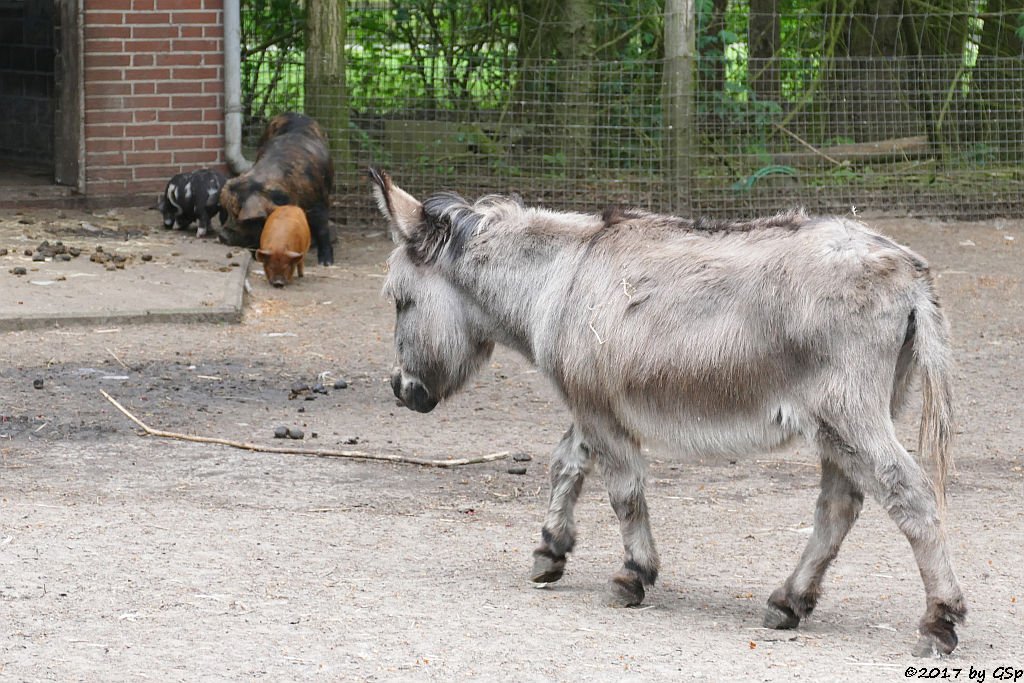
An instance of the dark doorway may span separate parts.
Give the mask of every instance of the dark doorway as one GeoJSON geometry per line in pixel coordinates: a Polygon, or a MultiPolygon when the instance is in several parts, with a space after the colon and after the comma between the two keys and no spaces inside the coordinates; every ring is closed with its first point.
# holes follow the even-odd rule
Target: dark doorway
{"type": "Polygon", "coordinates": [[[81,83],[81,48],[78,0],[0,0],[0,122],[0,202],[68,196],[72,190],[81,190],[82,151],[81,142],[82,107],[80,103],[81,83]]]}

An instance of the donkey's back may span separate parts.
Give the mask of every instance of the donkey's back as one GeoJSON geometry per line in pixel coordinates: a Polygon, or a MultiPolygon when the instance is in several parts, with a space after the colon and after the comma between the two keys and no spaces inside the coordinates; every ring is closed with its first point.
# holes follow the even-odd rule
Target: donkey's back
{"type": "Polygon", "coordinates": [[[842,218],[811,218],[795,212],[760,221],[696,225],[680,220],[674,226],[661,216],[635,213],[611,224],[606,222],[563,246],[561,277],[546,278],[542,299],[551,302],[535,326],[534,359],[554,380],[575,412],[598,411],[594,397],[605,397],[608,415],[640,443],[662,442],[682,451],[705,455],[715,452],[742,453],[779,446],[799,434],[813,439],[822,417],[836,406],[872,397],[873,409],[884,420],[899,409],[912,365],[899,359],[909,353],[919,314],[930,319],[941,338],[945,330],[923,259],[855,221],[842,218]]]}

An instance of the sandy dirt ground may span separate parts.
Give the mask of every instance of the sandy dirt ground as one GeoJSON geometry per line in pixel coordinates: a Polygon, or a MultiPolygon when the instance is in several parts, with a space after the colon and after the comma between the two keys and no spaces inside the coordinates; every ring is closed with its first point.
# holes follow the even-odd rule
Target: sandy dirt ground
{"type": "MultiPolygon", "coordinates": [[[[548,454],[568,424],[568,415],[545,380],[523,359],[501,349],[468,390],[424,416],[397,405],[386,379],[392,365],[393,305],[379,295],[390,242],[379,222],[350,227],[338,237],[336,266],[319,268],[311,258],[302,282],[274,290],[254,270],[243,323],[50,328],[0,334],[0,681],[388,680],[901,680],[909,677],[993,681],[1024,668],[1024,543],[1024,344],[1024,223],[1004,220],[964,223],[885,218],[870,222],[930,259],[954,329],[959,407],[957,469],[949,485],[948,531],[971,615],[954,656],[922,661],[909,656],[925,601],[908,543],[871,500],[826,579],[826,592],[815,613],[794,632],[760,628],[763,603],[794,566],[810,531],[819,471],[809,446],[734,461],[682,463],[667,453],[650,453],[649,500],[664,571],[641,609],[608,608],[603,590],[623,555],[617,524],[599,479],[588,482],[578,507],[579,543],[562,581],[540,590],[526,581],[546,505],[548,454]],[[302,446],[446,459],[504,451],[531,456],[524,474],[510,474],[511,459],[447,470],[347,459],[278,455],[141,435],[99,393],[106,390],[154,428],[274,445],[273,430],[281,425],[303,430],[302,446]],[[296,384],[320,381],[328,393],[293,393],[296,384]]],[[[904,444],[916,444],[916,406],[898,425],[904,444]]],[[[210,241],[211,254],[229,249],[210,241]]]]}

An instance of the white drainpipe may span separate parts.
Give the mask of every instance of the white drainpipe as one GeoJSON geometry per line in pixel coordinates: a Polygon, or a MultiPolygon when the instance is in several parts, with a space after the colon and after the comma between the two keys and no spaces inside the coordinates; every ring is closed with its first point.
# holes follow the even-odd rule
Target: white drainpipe
{"type": "Polygon", "coordinates": [[[225,99],[225,157],[230,170],[237,175],[243,173],[252,167],[252,163],[244,157],[242,150],[242,115],[241,92],[240,57],[241,46],[240,13],[239,0],[224,0],[223,8],[224,38],[224,77],[225,99]]]}

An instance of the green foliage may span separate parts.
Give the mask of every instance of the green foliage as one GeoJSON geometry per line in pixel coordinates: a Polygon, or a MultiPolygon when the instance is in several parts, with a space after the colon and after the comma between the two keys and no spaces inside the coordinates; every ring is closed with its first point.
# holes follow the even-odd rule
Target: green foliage
{"type": "Polygon", "coordinates": [[[544,171],[543,176],[551,178],[566,178],[566,171],[567,159],[564,152],[559,151],[554,153],[547,153],[542,155],[544,163],[544,171]]]}
{"type": "Polygon", "coordinates": [[[266,120],[279,112],[290,109],[302,111],[303,107],[303,55],[305,48],[305,13],[303,4],[294,0],[243,0],[241,17],[243,124],[249,138],[259,136],[266,120]]]}
{"type": "MultiPolygon", "coordinates": [[[[664,154],[663,0],[480,0],[357,0],[347,6],[346,83],[350,142],[357,158],[417,168],[427,176],[481,173],[512,177],[633,179],[660,172],[664,154]],[[401,138],[402,122],[439,124],[401,138]],[[580,11],[588,17],[581,28],[580,11]]],[[[764,88],[748,67],[749,4],[744,0],[696,0],[696,85],[693,133],[694,176],[748,198],[781,182],[844,188],[879,179],[865,163],[821,164],[812,171],[801,166],[798,181],[779,157],[796,153],[810,156],[829,146],[900,136],[887,127],[904,123],[928,134],[945,164],[983,165],[1022,157],[1022,149],[993,144],[955,118],[970,103],[979,130],[999,126],[989,112],[1018,111],[1020,97],[984,87],[1002,67],[981,57],[1017,55],[1024,35],[1024,13],[1002,14],[997,46],[984,47],[988,6],[1005,6],[995,0],[906,0],[906,16],[875,16],[877,3],[864,0],[778,0],[778,41],[771,62],[775,88],[764,88]],[[866,89],[888,87],[896,94],[888,110],[862,96],[866,89]],[[931,60],[927,79],[912,73],[920,64],[890,68],[898,59],[923,56],[931,60]],[[877,53],[864,54],[856,36],[877,53]]],[[[284,109],[304,110],[305,0],[243,0],[243,78],[245,121],[255,135],[268,117],[284,109]]]]}
{"type": "Polygon", "coordinates": [[[349,40],[346,48],[351,98],[380,114],[397,110],[428,109],[466,112],[496,107],[507,84],[507,71],[513,64],[516,33],[515,6],[508,0],[467,3],[454,0],[394,0],[388,4],[359,6],[349,9],[349,40]]]}

